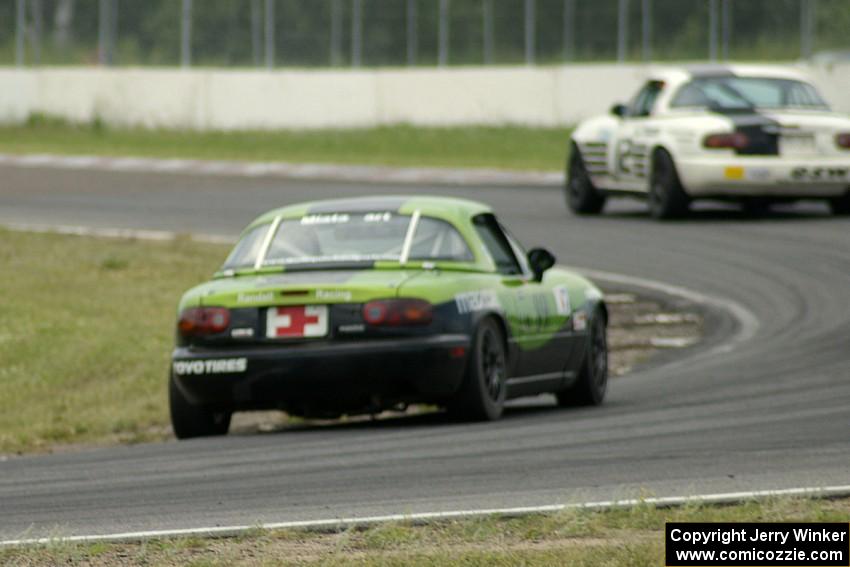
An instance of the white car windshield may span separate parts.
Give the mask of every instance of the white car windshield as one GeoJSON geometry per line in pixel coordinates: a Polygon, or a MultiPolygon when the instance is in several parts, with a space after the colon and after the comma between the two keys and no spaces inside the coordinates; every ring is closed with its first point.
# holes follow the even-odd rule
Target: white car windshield
{"type": "Polygon", "coordinates": [[[782,109],[786,108],[829,109],[827,105],[812,85],[801,81],[788,79],[734,76],[733,75],[696,78],[682,86],[672,100],[671,107],[702,107],[718,111],[734,111],[758,109],[782,109]]]}
{"type": "Polygon", "coordinates": [[[247,232],[233,250],[223,266],[223,270],[255,267],[260,256],[259,267],[285,266],[287,270],[320,266],[370,263],[377,261],[471,261],[473,256],[464,239],[452,225],[445,221],[431,217],[399,214],[385,211],[350,213],[346,212],[309,214],[299,219],[283,219],[276,223],[261,225],[247,232]],[[269,230],[274,230],[274,234],[269,238],[269,230]]]}

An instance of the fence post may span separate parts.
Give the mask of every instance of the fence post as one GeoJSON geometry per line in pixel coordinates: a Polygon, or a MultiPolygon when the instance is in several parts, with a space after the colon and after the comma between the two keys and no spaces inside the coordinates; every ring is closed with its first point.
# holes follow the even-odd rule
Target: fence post
{"type": "Polygon", "coordinates": [[[108,51],[109,55],[108,60],[108,65],[114,65],[116,62],[116,51],[118,39],[119,27],[118,14],[119,16],[119,0],[110,0],[110,13],[108,51]]]}
{"type": "Polygon", "coordinates": [[[801,58],[807,58],[809,55],[808,38],[809,40],[808,31],[808,7],[807,0],[800,0],[800,46],[801,58]]]}
{"type": "Polygon", "coordinates": [[[448,65],[449,53],[449,0],[440,0],[439,7],[438,51],[438,65],[441,67],[448,65]]]}
{"type": "Polygon", "coordinates": [[[25,64],[25,54],[26,16],[26,0],[17,0],[16,5],[16,37],[15,54],[16,66],[21,67],[25,64]]]}
{"type": "Polygon", "coordinates": [[[181,25],[181,66],[184,68],[191,66],[191,26],[192,0],[182,0],[181,25]]]}
{"type": "Polygon", "coordinates": [[[800,41],[802,58],[809,58],[812,54],[814,49],[815,33],[815,11],[816,9],[815,0],[801,0],[801,12],[800,17],[801,37],[800,41]]]}
{"type": "Polygon", "coordinates": [[[482,7],[483,57],[484,64],[491,64],[493,61],[494,37],[494,23],[493,0],[482,0],[482,7]]]}
{"type": "Polygon", "coordinates": [[[98,44],[98,61],[101,66],[111,64],[111,59],[109,51],[109,35],[111,22],[109,0],[99,0],[98,44]]]}
{"type": "Polygon", "coordinates": [[[717,0],[709,0],[709,60],[716,63],[718,56],[718,19],[717,15],[718,9],[718,5],[717,0]]]}
{"type": "Polygon", "coordinates": [[[651,0],[643,0],[642,5],[642,58],[644,62],[651,61],[652,57],[651,38],[652,24],[651,26],[652,16],[652,11],[651,0]]]}
{"type": "Polygon", "coordinates": [[[352,53],[352,67],[360,67],[362,62],[362,0],[352,0],[353,3],[352,8],[352,45],[351,49],[352,53]]]}
{"type": "Polygon", "coordinates": [[[563,23],[563,59],[566,61],[572,60],[575,56],[575,0],[564,0],[563,23]]]}
{"type": "Polygon", "coordinates": [[[525,59],[526,65],[533,65],[535,61],[536,33],[536,0],[525,0],[525,59]]]}
{"type": "Polygon", "coordinates": [[[407,0],[406,20],[407,44],[407,63],[410,67],[416,65],[417,60],[418,42],[418,23],[417,0],[407,0]]]}
{"type": "Polygon", "coordinates": [[[41,62],[41,52],[43,37],[43,4],[41,0],[31,0],[32,9],[33,31],[31,38],[32,42],[33,64],[38,66],[41,62]]]}
{"type": "Polygon", "coordinates": [[[330,40],[330,62],[331,66],[339,66],[342,62],[341,52],[342,32],[342,19],[343,17],[341,0],[331,0],[331,17],[330,40]]]}
{"type": "Polygon", "coordinates": [[[268,70],[274,69],[275,61],[275,0],[265,0],[265,12],[264,16],[265,20],[265,65],[268,70]]]}
{"type": "Polygon", "coordinates": [[[261,66],[262,62],[262,15],[261,0],[251,0],[251,44],[253,64],[257,67],[261,66]]]}
{"type": "Polygon", "coordinates": [[[809,50],[809,55],[813,54],[816,46],[817,38],[817,0],[809,0],[809,14],[808,18],[809,28],[809,40],[808,44],[809,50]]]}
{"type": "Polygon", "coordinates": [[[628,13],[628,0],[619,0],[618,13],[618,28],[617,51],[617,59],[618,63],[622,63],[625,61],[627,53],[628,33],[628,23],[627,19],[628,13]]]}
{"type": "Polygon", "coordinates": [[[731,33],[731,0],[722,0],[721,9],[721,56],[724,61],[729,61],[729,56],[731,33]]]}

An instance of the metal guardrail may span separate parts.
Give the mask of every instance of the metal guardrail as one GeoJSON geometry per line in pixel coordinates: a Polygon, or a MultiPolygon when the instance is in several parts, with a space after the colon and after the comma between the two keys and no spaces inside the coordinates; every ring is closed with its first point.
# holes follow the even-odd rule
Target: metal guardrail
{"type": "Polygon", "coordinates": [[[0,22],[14,22],[14,30],[0,30],[0,58],[13,52],[17,66],[47,64],[256,66],[380,66],[523,63],[530,65],[568,61],[697,59],[714,61],[734,59],[789,59],[810,57],[816,48],[850,49],[850,18],[832,17],[849,11],[845,0],[200,0],[7,0],[0,4],[0,22]]]}

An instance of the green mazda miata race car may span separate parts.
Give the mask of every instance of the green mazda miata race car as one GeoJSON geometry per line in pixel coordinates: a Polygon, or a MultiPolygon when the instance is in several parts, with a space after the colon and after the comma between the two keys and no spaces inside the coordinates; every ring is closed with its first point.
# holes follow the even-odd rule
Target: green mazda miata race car
{"type": "Polygon", "coordinates": [[[600,291],[584,277],[554,266],[554,256],[540,247],[526,253],[486,205],[470,201],[431,197],[367,197],[300,204],[270,211],[251,223],[213,279],[188,291],[181,299],[169,386],[172,424],[178,438],[226,434],[233,411],[279,409],[294,415],[323,418],[404,408],[411,403],[435,404],[464,419],[491,420],[501,416],[506,399],[551,392],[561,405],[601,404],[607,388],[607,310],[600,291]]]}

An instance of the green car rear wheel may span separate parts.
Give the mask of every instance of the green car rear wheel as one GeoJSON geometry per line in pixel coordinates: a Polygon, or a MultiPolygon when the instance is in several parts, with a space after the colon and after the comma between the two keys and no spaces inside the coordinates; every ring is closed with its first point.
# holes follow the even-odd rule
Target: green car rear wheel
{"type": "Polygon", "coordinates": [[[464,420],[485,421],[498,419],[503,412],[507,389],[507,359],[505,341],[501,328],[491,317],[481,322],[476,331],[465,377],[460,388],[448,405],[449,412],[456,417],[464,420]]]}
{"type": "Polygon", "coordinates": [[[169,402],[172,426],[175,436],[179,439],[185,439],[199,437],[224,435],[228,433],[232,414],[228,412],[217,412],[205,407],[191,404],[177,386],[172,375],[169,379],[169,402]]]}

